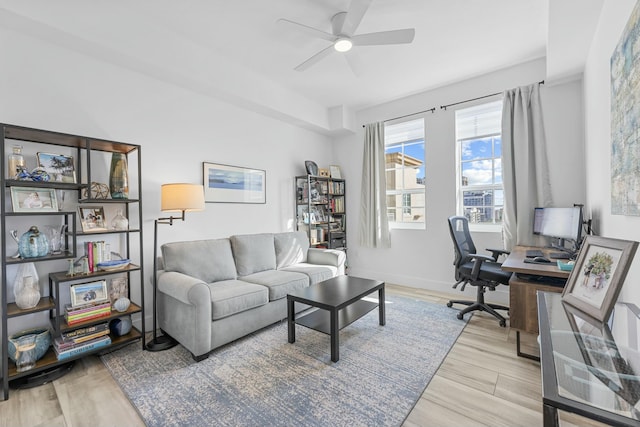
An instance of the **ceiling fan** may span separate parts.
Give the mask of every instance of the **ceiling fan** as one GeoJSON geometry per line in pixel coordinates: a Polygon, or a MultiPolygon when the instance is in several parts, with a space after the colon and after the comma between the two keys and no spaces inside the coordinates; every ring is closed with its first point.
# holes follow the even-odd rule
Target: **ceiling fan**
{"type": "Polygon", "coordinates": [[[297,22],[282,18],[278,20],[278,23],[294,27],[312,36],[327,40],[333,44],[315,54],[294,68],[298,71],[304,71],[324,58],[334,52],[348,52],[353,46],[401,44],[411,43],[415,35],[415,28],[385,31],[363,34],[354,34],[373,0],[352,0],[349,7],[348,11],[335,14],[331,19],[332,32],[330,33],[297,22]]]}

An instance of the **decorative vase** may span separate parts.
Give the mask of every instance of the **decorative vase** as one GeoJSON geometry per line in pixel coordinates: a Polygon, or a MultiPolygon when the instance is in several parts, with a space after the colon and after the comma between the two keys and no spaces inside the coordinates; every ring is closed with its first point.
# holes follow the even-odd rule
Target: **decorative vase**
{"type": "Polygon", "coordinates": [[[29,309],[34,307],[38,304],[41,295],[38,282],[34,278],[33,276],[24,276],[21,281],[14,286],[15,304],[21,309],[29,309]]]}
{"type": "Polygon", "coordinates": [[[127,230],[128,228],[129,222],[127,218],[123,215],[122,210],[118,210],[116,215],[113,219],[111,223],[113,229],[118,230],[127,230]]]}
{"type": "Polygon", "coordinates": [[[113,153],[112,156],[110,169],[109,182],[110,192],[112,199],[127,199],[129,190],[128,183],[128,177],[127,158],[125,154],[121,153],[113,153]]]}
{"type": "Polygon", "coordinates": [[[109,328],[112,335],[117,337],[125,335],[129,333],[132,328],[132,324],[130,316],[126,316],[112,320],[109,324],[109,328]]]}
{"type": "Polygon", "coordinates": [[[19,238],[18,249],[19,253],[22,258],[33,258],[46,256],[49,252],[49,243],[45,234],[40,232],[37,226],[30,226],[32,227],[19,238]]]}

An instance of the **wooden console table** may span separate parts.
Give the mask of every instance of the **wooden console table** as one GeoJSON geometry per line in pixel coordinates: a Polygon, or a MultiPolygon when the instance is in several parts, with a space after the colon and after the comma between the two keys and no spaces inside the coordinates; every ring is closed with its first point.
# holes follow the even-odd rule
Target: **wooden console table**
{"type": "Polygon", "coordinates": [[[502,265],[502,269],[514,273],[509,282],[509,313],[510,327],[516,330],[517,355],[535,360],[540,360],[538,356],[521,352],[520,343],[520,331],[536,335],[539,333],[536,295],[538,291],[557,293],[561,293],[570,272],[560,270],[554,260],[549,264],[539,264],[525,263],[526,251],[530,249],[540,249],[548,259],[549,252],[555,252],[555,249],[520,246],[515,246],[502,265]]]}

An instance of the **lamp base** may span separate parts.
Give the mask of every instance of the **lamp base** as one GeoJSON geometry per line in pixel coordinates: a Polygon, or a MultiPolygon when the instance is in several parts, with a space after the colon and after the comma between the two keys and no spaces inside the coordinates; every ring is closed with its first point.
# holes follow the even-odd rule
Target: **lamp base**
{"type": "Polygon", "coordinates": [[[175,346],[179,343],[169,336],[165,335],[161,335],[153,338],[152,340],[145,344],[145,349],[153,352],[166,350],[175,346]]]}

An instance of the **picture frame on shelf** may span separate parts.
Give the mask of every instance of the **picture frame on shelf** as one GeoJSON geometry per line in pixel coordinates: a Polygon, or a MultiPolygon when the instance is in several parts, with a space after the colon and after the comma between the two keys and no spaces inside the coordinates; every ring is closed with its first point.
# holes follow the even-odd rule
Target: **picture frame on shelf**
{"type": "Polygon", "coordinates": [[[331,176],[330,173],[330,169],[326,168],[320,168],[318,171],[319,176],[322,177],[328,178],[331,176]]]}
{"type": "Polygon", "coordinates": [[[69,286],[71,299],[71,306],[74,308],[89,304],[97,304],[109,301],[109,297],[106,280],[99,280],[91,282],[75,284],[69,286]]]}
{"type": "Polygon", "coordinates": [[[11,187],[11,197],[13,209],[13,212],[58,212],[58,204],[55,189],[51,188],[21,187],[11,187]]]}
{"type": "Polygon", "coordinates": [[[336,165],[332,165],[329,167],[330,171],[331,178],[336,179],[342,179],[341,171],[340,166],[336,165]]]}
{"type": "Polygon", "coordinates": [[[126,277],[118,277],[116,278],[112,278],[109,283],[109,298],[112,305],[116,302],[115,301],[122,297],[128,297],[128,282],[126,277]]]}
{"type": "Polygon", "coordinates": [[[53,154],[41,152],[37,152],[37,160],[38,166],[44,169],[50,176],[52,181],[68,183],[76,183],[76,177],[73,158],[74,157],[60,154],[53,154]]]}
{"type": "Polygon", "coordinates": [[[235,203],[262,204],[266,203],[266,173],[264,170],[234,166],[205,162],[203,162],[203,179],[205,198],[205,202],[212,203],[235,203]]]}
{"type": "Polygon", "coordinates": [[[105,216],[103,206],[87,205],[78,205],[78,213],[83,233],[89,233],[94,232],[107,231],[105,216]]]}
{"type": "Polygon", "coordinates": [[[638,246],[638,242],[588,235],[582,245],[578,257],[565,286],[562,296],[563,301],[601,322],[607,321],[619,294],[638,246]]]}

